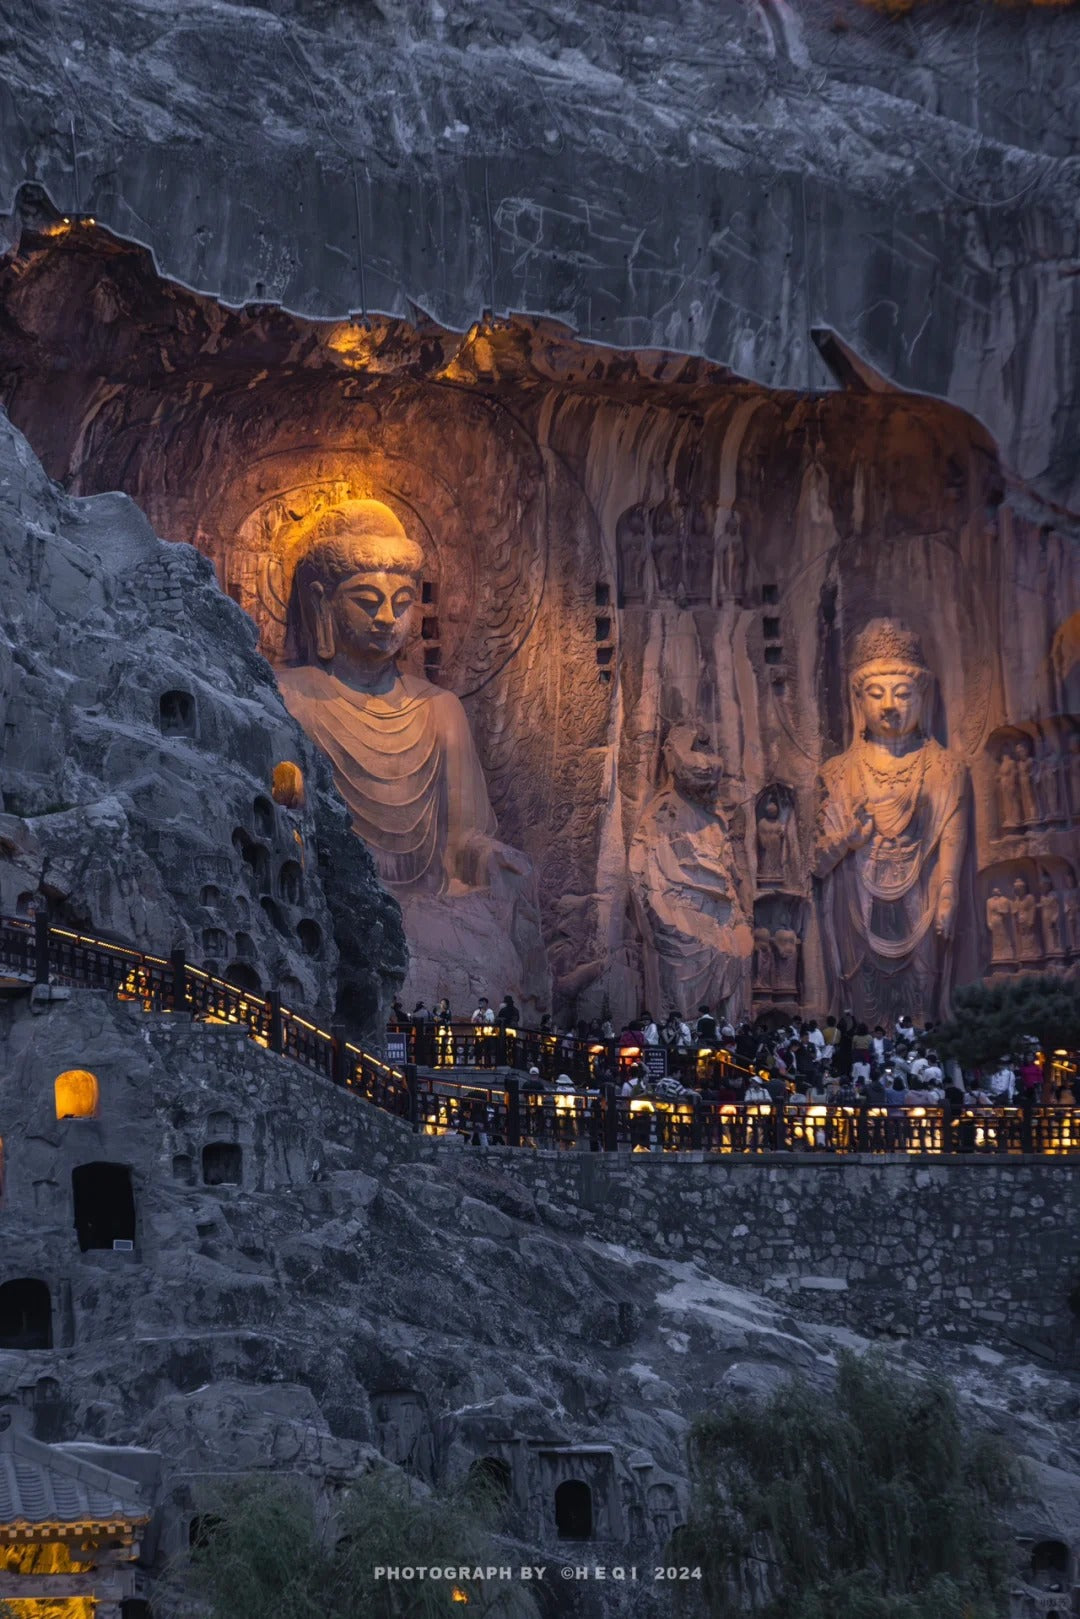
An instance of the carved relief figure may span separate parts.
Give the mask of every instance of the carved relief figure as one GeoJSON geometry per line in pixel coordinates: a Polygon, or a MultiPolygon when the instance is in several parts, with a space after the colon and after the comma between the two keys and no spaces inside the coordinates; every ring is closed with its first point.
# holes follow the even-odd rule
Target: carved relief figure
{"type": "Polygon", "coordinates": [[[773,984],[773,952],[771,931],[767,926],[759,925],[753,928],[753,987],[755,991],[770,991],[773,984]]]}
{"type": "Polygon", "coordinates": [[[940,1016],[948,1005],[960,875],[965,852],[968,773],[962,760],[925,733],[921,717],[932,679],[916,635],[892,619],[872,621],[854,643],[850,682],[854,739],[849,749],[822,769],[823,799],[814,874],[823,881],[822,914],[836,1003],[849,1005],[864,1017],[907,1011],[920,1018],[940,1016]]]}
{"type": "Polygon", "coordinates": [[[708,736],[687,725],[673,727],[663,748],[662,785],[645,809],[631,843],[629,862],[634,901],[645,948],[647,1005],[693,1012],[703,1002],[716,1009],[741,988],[744,963],[751,949],[750,928],[738,911],[730,846],[717,810],[717,793],[723,765],[708,736]]]}
{"type": "Polygon", "coordinates": [[[1019,962],[1038,961],[1042,955],[1038,935],[1038,908],[1035,896],[1030,893],[1024,879],[1018,877],[1013,884],[1014,901],[1012,905],[1016,944],[1016,955],[1019,962]]]}
{"type": "MultiPolygon", "coordinates": [[[[517,976],[512,952],[500,950],[511,929],[520,947],[530,949],[538,931],[532,872],[524,855],[499,841],[484,776],[461,701],[450,691],[399,670],[397,661],[409,638],[419,599],[423,553],[388,507],[375,500],[351,500],[320,518],[295,569],[289,612],[289,636],[303,663],[278,672],[285,705],[329,758],[336,783],[350,811],[353,828],[370,848],[382,878],[402,895],[444,896],[457,902],[473,892],[493,893],[504,902],[500,916],[474,905],[473,930],[483,948],[501,956],[499,976],[517,976]]],[[[433,946],[439,930],[429,909],[433,946]]],[[[430,942],[417,930],[416,941],[423,949],[430,942]]]]}
{"type": "Polygon", "coordinates": [[[693,511],[687,543],[685,564],[686,578],[686,594],[690,601],[707,603],[711,602],[713,590],[714,542],[712,515],[706,507],[699,505],[693,511]]]}
{"type": "Polygon", "coordinates": [[[1069,882],[1064,893],[1064,914],[1063,937],[1069,952],[1080,952],[1080,889],[1077,885],[1074,877],[1070,874],[1069,882]]]}
{"type": "Polygon", "coordinates": [[[1070,813],[1073,819],[1080,819],[1080,732],[1072,732],[1069,736],[1065,764],[1068,785],[1070,813]]]}
{"type": "Polygon", "coordinates": [[[646,564],[649,552],[649,533],[645,508],[636,504],[623,513],[616,524],[616,545],[618,565],[618,598],[620,605],[644,601],[645,591],[646,564]]]}
{"type": "Polygon", "coordinates": [[[665,502],[655,510],[653,521],[653,558],[659,594],[663,597],[674,598],[682,594],[683,587],[682,561],[683,557],[683,538],[680,514],[672,502],[665,502]]]}
{"type": "Polygon", "coordinates": [[[998,764],[997,775],[1000,817],[1002,830],[1008,832],[1021,830],[1023,826],[1023,807],[1021,801],[1018,764],[1012,753],[1006,749],[1002,754],[998,764]]]}
{"type": "Polygon", "coordinates": [[[799,937],[791,927],[785,925],[777,929],[773,935],[773,945],[776,959],[775,986],[777,992],[787,998],[794,998],[797,994],[798,964],[800,945],[799,937]]]}
{"type": "Polygon", "coordinates": [[[1038,902],[1043,942],[1046,954],[1051,957],[1063,957],[1065,953],[1062,931],[1062,916],[1061,903],[1054,886],[1053,880],[1049,872],[1044,871],[1040,877],[1040,897],[1038,902]]]}
{"type": "Polygon", "coordinates": [[[1010,929],[1012,914],[1012,905],[999,886],[995,886],[986,904],[986,921],[991,937],[991,964],[1012,962],[1013,957],[1013,947],[1010,929]]]}
{"type": "Polygon", "coordinates": [[[1038,763],[1036,785],[1041,801],[1046,821],[1054,822],[1062,819],[1062,799],[1060,769],[1061,765],[1061,756],[1051,744],[1038,763]]]}
{"type": "Polygon", "coordinates": [[[1014,754],[1017,765],[1023,825],[1029,827],[1039,825],[1040,815],[1035,780],[1035,773],[1031,745],[1025,741],[1020,741],[1015,745],[1014,754]]]}
{"type": "Polygon", "coordinates": [[[733,598],[738,601],[742,599],[745,587],[745,551],[742,537],[740,517],[732,510],[725,522],[723,545],[720,555],[719,574],[719,596],[721,600],[733,598]]]}
{"type": "Polygon", "coordinates": [[[778,798],[771,794],[763,800],[758,811],[757,824],[758,857],[757,874],[759,884],[782,883],[786,875],[787,818],[784,813],[778,798]]]}

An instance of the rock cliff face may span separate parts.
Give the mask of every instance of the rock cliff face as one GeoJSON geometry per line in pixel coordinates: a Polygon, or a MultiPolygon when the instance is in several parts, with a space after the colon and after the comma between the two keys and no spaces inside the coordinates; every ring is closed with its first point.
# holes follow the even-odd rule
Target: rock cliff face
{"type": "Polygon", "coordinates": [[[0,107],[0,197],[9,208],[24,181],[43,186],[61,213],[95,215],[122,237],[147,244],[163,274],[233,305],[268,300],[305,315],[344,317],[352,310],[431,318],[462,331],[486,309],[556,317],[593,342],[701,354],[764,386],[816,390],[834,384],[811,333],[828,327],[896,385],[947,399],[976,415],[1002,448],[1008,468],[1061,502],[1076,496],[1077,234],[1077,106],[1072,77],[1080,19],[1075,13],[954,4],[889,21],[855,0],[680,0],[662,5],[589,0],[560,4],[442,6],[437,0],[372,0],[362,6],[192,3],[180,20],[166,0],[128,0],[106,9],[77,0],[19,0],[5,12],[5,96],[0,107]]]}
{"type": "MultiPolygon", "coordinates": [[[[851,366],[844,391],[814,396],[748,384],[698,359],[588,345],[552,323],[519,317],[459,336],[427,321],[314,322],[263,307],[232,311],[162,281],[144,255],[94,229],[40,218],[0,272],[4,398],[53,475],[81,494],[123,487],[167,538],[192,542],[214,559],[220,584],[256,621],[261,651],[277,665],[288,657],[285,617],[298,549],[320,512],[360,495],[388,503],[424,553],[422,601],[407,667],[463,699],[504,841],[526,854],[538,875],[544,938],[560,1016],[628,1015],[728,1001],[729,1010],[820,1015],[850,1006],[868,1021],[941,1016],[952,984],[1019,969],[1068,970],[1080,959],[1075,831],[1080,824],[1080,577],[1076,522],[1012,476],[985,430],[959,409],[886,387],[851,366]],[[922,749],[892,764],[865,748],[867,651],[915,669],[922,749]],[[856,809],[877,803],[872,843],[862,850],[856,809]],[[950,904],[952,938],[938,928],[950,904]]],[[[496,951],[472,950],[469,990],[542,992],[510,978],[496,951]]],[[[451,989],[437,970],[409,986],[425,996],[451,989]]]]}
{"type": "Polygon", "coordinates": [[[249,621],[217,588],[211,568],[192,548],[159,542],[138,509],[122,496],[73,501],[48,482],[21,436],[0,420],[0,695],[4,745],[0,763],[0,909],[13,916],[44,900],[55,921],[161,952],[178,947],[198,966],[209,962],[247,988],[281,986],[285,1000],[328,1018],[338,1013],[366,1032],[378,1027],[382,1008],[405,963],[399,912],[377,882],[367,853],[351,833],[323,762],[283,709],[270,670],[255,650],[249,621]],[[307,807],[287,808],[272,799],[274,770],[283,760],[297,763],[307,782],[307,807]],[[347,919],[340,948],[334,934],[347,919]]]}

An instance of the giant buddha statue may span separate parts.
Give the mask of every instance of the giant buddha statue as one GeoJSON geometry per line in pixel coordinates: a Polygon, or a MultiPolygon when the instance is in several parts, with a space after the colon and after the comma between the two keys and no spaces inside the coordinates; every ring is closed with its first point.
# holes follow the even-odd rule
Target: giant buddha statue
{"type": "Polygon", "coordinates": [[[906,1011],[917,1021],[944,1015],[949,1003],[953,949],[967,839],[968,772],[963,760],[928,734],[923,716],[932,682],[917,636],[893,619],[877,619],[868,624],[854,644],[849,672],[853,738],[849,749],[822,767],[823,794],[814,875],[822,881],[822,923],[834,1005],[852,1007],[861,1018],[882,1020],[906,1011]]]}
{"type": "Polygon", "coordinates": [[[407,985],[423,998],[448,996],[470,1010],[477,993],[547,996],[532,868],[524,855],[499,840],[486,782],[462,703],[454,693],[398,667],[412,633],[421,596],[422,551],[387,504],[353,499],[327,512],[317,521],[295,566],[288,615],[288,644],[299,662],[277,673],[286,706],[329,759],[355,831],[369,847],[382,879],[399,895],[413,962],[407,985]]]}

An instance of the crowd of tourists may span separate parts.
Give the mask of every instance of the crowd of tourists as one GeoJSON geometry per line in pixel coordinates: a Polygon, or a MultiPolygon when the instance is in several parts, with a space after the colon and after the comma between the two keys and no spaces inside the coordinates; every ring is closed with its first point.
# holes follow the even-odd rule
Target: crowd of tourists
{"type": "MultiPolygon", "coordinates": [[[[693,1021],[674,1010],[660,1023],[646,1009],[617,1031],[609,1018],[558,1028],[545,1016],[535,1031],[521,1031],[521,1013],[509,993],[495,1008],[482,996],[465,1022],[474,1035],[470,1046],[471,1066],[492,1066],[498,1061],[523,1068],[526,1090],[567,1091],[613,1084],[623,1096],[695,1097],[720,1103],[784,1102],[787,1106],[864,1104],[871,1107],[978,1107],[1076,1104],[1069,1066],[1044,1060],[1034,1036],[1017,1035],[1012,1050],[984,1070],[967,1068],[936,1051],[934,1025],[918,1027],[904,1014],[889,1026],[858,1021],[852,1012],[785,1024],[744,1021],[736,1025],[702,1005],[693,1021]],[[649,1061],[651,1051],[666,1053],[660,1062],[649,1061]]],[[[396,1000],[393,1026],[411,1033],[415,1058],[441,1067],[453,1064],[455,1021],[445,998],[432,1011],[419,1002],[410,1014],[396,1000]]]]}

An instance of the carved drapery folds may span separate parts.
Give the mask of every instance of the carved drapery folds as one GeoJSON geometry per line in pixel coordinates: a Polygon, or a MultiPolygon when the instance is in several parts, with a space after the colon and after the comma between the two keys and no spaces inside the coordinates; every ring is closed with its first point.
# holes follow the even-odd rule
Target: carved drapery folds
{"type": "Polygon", "coordinates": [[[967,844],[968,772],[963,760],[926,733],[933,677],[916,634],[894,619],[873,620],[855,640],[848,662],[853,741],[844,753],[823,765],[821,809],[815,852],[815,875],[822,882],[821,913],[834,998],[864,1017],[887,1018],[904,1011],[921,1020],[942,1015],[948,1005],[953,937],[962,900],[962,871],[967,844]]]}

